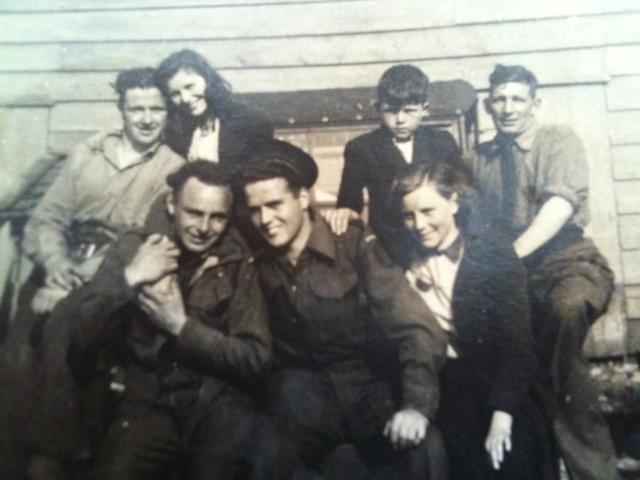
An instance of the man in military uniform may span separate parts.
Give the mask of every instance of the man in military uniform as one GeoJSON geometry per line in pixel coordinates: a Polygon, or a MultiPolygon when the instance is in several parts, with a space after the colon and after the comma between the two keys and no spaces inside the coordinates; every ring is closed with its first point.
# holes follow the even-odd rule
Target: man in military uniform
{"type": "Polygon", "coordinates": [[[131,230],[122,237],[110,252],[93,280],[75,293],[72,311],[77,321],[71,355],[87,376],[87,366],[99,369],[101,358],[108,357],[123,373],[112,385],[122,392],[97,455],[94,475],[98,478],[141,479],[173,478],[171,474],[179,470],[186,479],[287,478],[287,472],[269,470],[287,465],[285,461],[266,461],[277,449],[277,442],[259,443],[269,426],[254,414],[250,395],[253,385],[270,361],[271,343],[267,322],[267,312],[252,258],[244,241],[234,229],[227,226],[232,206],[232,191],[216,165],[201,160],[185,165],[166,179],[172,190],[167,199],[166,207],[170,220],[164,228],[131,230]]]}
{"type": "Polygon", "coordinates": [[[374,235],[360,223],[353,223],[342,236],[336,236],[311,204],[310,191],[317,177],[317,168],[313,159],[303,151],[285,142],[274,141],[258,151],[256,161],[246,166],[239,175],[251,221],[268,245],[256,258],[261,283],[268,304],[274,345],[274,368],[268,383],[268,411],[285,426],[302,459],[311,467],[318,468],[323,458],[341,443],[352,443],[372,476],[401,479],[426,478],[442,478],[439,436],[431,423],[438,404],[438,368],[444,357],[446,341],[432,314],[406,282],[400,269],[393,265],[374,235]]]}

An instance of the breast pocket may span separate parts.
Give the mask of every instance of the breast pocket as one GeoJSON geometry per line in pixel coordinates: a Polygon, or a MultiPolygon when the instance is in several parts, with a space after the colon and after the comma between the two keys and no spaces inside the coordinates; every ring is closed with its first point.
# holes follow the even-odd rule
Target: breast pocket
{"type": "Polygon", "coordinates": [[[233,286],[227,272],[222,269],[216,269],[216,271],[211,272],[199,280],[189,293],[185,302],[188,315],[194,316],[207,325],[224,330],[224,326],[222,322],[223,315],[228,306],[234,291],[233,286]]]}
{"type": "Polygon", "coordinates": [[[306,300],[307,304],[302,307],[308,311],[315,324],[319,327],[318,331],[330,337],[343,335],[352,330],[361,328],[358,312],[359,292],[358,277],[355,272],[347,272],[339,274],[334,273],[330,275],[326,272],[315,272],[309,279],[309,289],[312,294],[306,300]]]}

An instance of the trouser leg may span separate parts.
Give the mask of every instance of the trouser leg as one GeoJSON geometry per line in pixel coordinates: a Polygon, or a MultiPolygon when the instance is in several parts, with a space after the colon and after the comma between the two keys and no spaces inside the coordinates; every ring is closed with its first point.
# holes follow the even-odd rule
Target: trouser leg
{"type": "Polygon", "coordinates": [[[557,441],[570,474],[574,480],[601,480],[618,478],[616,456],[608,426],[599,408],[596,390],[590,377],[588,364],[582,353],[583,344],[591,325],[606,308],[611,286],[605,282],[601,285],[591,279],[578,276],[568,278],[552,288],[544,306],[536,305],[534,328],[537,334],[542,365],[546,368],[555,392],[557,407],[554,425],[557,441]]]}
{"type": "Polygon", "coordinates": [[[44,328],[42,343],[39,348],[39,362],[42,372],[41,394],[36,407],[34,422],[29,435],[36,452],[65,462],[70,460],[78,453],[81,435],[80,402],[80,389],[71,372],[66,358],[71,340],[73,294],[57,304],[44,328]]]}
{"type": "Polygon", "coordinates": [[[308,370],[284,369],[273,374],[268,387],[268,412],[287,437],[295,446],[299,456],[305,464],[313,468],[317,468],[324,457],[337,446],[345,442],[344,429],[341,423],[341,415],[335,399],[332,395],[330,387],[317,373],[308,370]]]}
{"type": "Polygon", "coordinates": [[[217,396],[198,420],[193,434],[188,440],[185,462],[184,477],[191,480],[209,480],[213,478],[233,480],[286,480],[292,477],[296,464],[297,457],[293,445],[277,432],[272,423],[264,416],[256,413],[249,398],[228,386],[222,393],[217,396]]]}
{"type": "Polygon", "coordinates": [[[101,444],[90,478],[94,480],[150,480],[171,479],[182,459],[182,439],[175,418],[168,410],[125,400],[112,421],[101,444]]]}

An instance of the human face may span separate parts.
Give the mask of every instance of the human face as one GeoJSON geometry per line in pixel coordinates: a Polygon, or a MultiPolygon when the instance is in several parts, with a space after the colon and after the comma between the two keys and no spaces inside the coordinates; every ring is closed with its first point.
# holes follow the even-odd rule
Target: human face
{"type": "Polygon", "coordinates": [[[137,151],[147,150],[159,141],[165,129],[167,116],[166,103],[159,89],[155,88],[133,88],[125,92],[121,108],[124,126],[124,134],[137,151]]]}
{"type": "Polygon", "coordinates": [[[528,84],[516,82],[506,82],[493,88],[486,103],[488,113],[492,116],[495,125],[498,130],[503,133],[516,136],[523,132],[533,123],[535,115],[541,101],[532,95],[528,84]]]}
{"type": "Polygon", "coordinates": [[[218,241],[226,229],[232,205],[232,195],[229,187],[208,185],[193,177],[186,182],[178,193],[169,195],[167,202],[167,211],[173,216],[177,237],[184,248],[193,253],[204,253],[218,241]]]}
{"type": "Polygon", "coordinates": [[[168,80],[167,85],[170,99],[172,103],[182,110],[194,117],[198,117],[204,114],[207,109],[207,101],[205,96],[206,84],[205,79],[200,75],[190,70],[181,69],[177,72],[168,80]]]}
{"type": "Polygon", "coordinates": [[[290,189],[288,183],[284,178],[274,178],[246,184],[245,191],[247,206],[252,223],[266,241],[272,246],[277,248],[288,247],[301,238],[304,224],[308,222],[308,216],[309,198],[307,189],[302,189],[296,196],[290,189]]]}
{"type": "Polygon", "coordinates": [[[427,104],[408,104],[404,105],[399,108],[394,107],[385,102],[381,104],[379,108],[383,123],[391,132],[395,140],[400,142],[410,140],[420,124],[422,119],[427,115],[427,104]]]}
{"type": "Polygon", "coordinates": [[[438,192],[433,183],[428,181],[407,195],[402,199],[402,215],[405,226],[419,243],[426,248],[438,250],[449,246],[455,239],[458,233],[458,229],[455,222],[455,215],[459,208],[456,193],[449,199],[444,197],[438,192]]]}

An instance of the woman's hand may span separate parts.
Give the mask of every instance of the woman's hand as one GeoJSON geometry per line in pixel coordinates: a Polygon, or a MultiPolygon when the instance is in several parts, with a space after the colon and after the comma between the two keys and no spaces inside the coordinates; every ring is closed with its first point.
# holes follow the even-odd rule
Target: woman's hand
{"type": "Polygon", "coordinates": [[[485,441],[485,448],[490,455],[493,467],[496,471],[500,469],[501,464],[504,460],[506,452],[510,452],[512,447],[511,440],[511,432],[513,420],[511,415],[502,411],[496,410],[493,414],[489,431],[485,441]]]}

